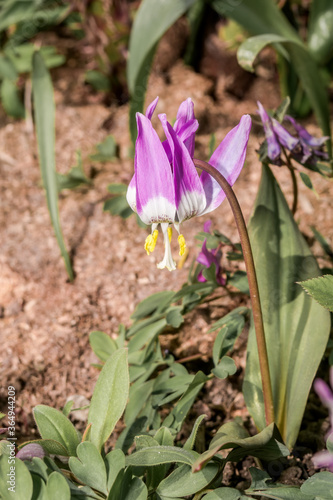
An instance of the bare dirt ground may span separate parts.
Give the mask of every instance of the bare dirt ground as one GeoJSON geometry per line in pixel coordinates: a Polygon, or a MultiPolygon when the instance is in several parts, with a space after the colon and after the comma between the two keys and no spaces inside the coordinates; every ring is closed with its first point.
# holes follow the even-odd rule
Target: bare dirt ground
{"type": "MultiPolygon", "coordinates": [[[[189,268],[199,251],[194,237],[202,228],[207,216],[186,222],[183,228],[190,254],[183,268],[171,273],[155,268],[163,253],[161,241],[151,256],[147,256],[143,248],[146,232],[138,227],[134,217],[124,220],[103,212],[103,202],[108,195],[107,184],[114,182],[128,183],[133,173],[133,160],[129,157],[128,106],[104,105],[100,96],[91,92],[84,84],[82,72],[77,68],[62,68],[54,72],[56,106],[56,157],[58,171],[64,173],[75,163],[75,151],[81,148],[85,171],[88,176],[94,171],[93,187],[63,192],[60,197],[60,213],[65,241],[72,254],[76,277],[74,283],[69,283],[51,225],[41,181],[34,137],[27,132],[25,123],[11,120],[1,113],[0,149],[12,158],[12,162],[0,161],[1,208],[0,213],[0,277],[1,379],[0,408],[5,412],[7,386],[14,385],[17,392],[17,429],[19,439],[33,437],[32,407],[40,403],[61,409],[70,396],[80,395],[90,398],[99,373],[90,365],[97,360],[89,347],[88,336],[92,330],[101,330],[116,337],[119,323],[130,324],[130,317],[139,302],[152,293],[165,289],[178,290],[186,280],[189,268]],[[109,133],[113,134],[119,146],[119,160],[92,166],[89,156],[97,143],[103,140],[109,133]]],[[[175,118],[179,104],[189,96],[193,99],[200,124],[196,146],[196,157],[207,158],[210,136],[214,131],[218,143],[245,113],[255,113],[257,98],[267,107],[276,107],[280,100],[276,74],[270,72],[264,77],[250,78],[241,71],[236,83],[227,71],[210,75],[209,53],[205,60],[207,76],[196,73],[178,60],[164,74],[157,66],[150,79],[146,103],[159,96],[158,112],[166,112],[170,120],[175,118]],[[238,82],[237,96],[230,92],[238,82]]],[[[197,309],[179,330],[163,338],[163,345],[179,357],[201,353],[204,362],[209,357],[214,335],[207,332],[212,321],[246,299],[238,299],[237,303],[222,299],[213,305],[197,309]]],[[[210,426],[216,426],[236,415],[247,416],[241,392],[241,381],[245,360],[246,331],[233,356],[240,371],[231,380],[210,382],[202,401],[196,403],[194,412],[206,414],[215,421],[210,426]]],[[[314,244],[309,226],[313,224],[332,241],[333,184],[319,176],[311,175],[318,197],[301,184],[297,218],[316,255],[322,254],[319,244],[314,244]]],[[[263,139],[255,125],[251,133],[246,164],[234,188],[248,221],[260,181],[260,165],[255,151],[263,139]]],[[[230,209],[225,202],[217,211],[209,215],[215,227],[237,242],[237,234],[230,209]]],[[[276,166],[274,171],[289,202],[293,199],[289,172],[276,166]]],[[[310,132],[321,135],[313,119],[307,121],[310,132]]]]}

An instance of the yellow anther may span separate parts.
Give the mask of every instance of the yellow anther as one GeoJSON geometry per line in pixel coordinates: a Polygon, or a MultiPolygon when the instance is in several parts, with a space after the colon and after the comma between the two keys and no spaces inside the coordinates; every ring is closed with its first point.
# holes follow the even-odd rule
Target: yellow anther
{"type": "Polygon", "coordinates": [[[148,255],[152,252],[154,251],[156,245],[158,234],[158,230],[154,230],[152,234],[151,234],[146,238],[144,247],[148,255]]]}
{"type": "Polygon", "coordinates": [[[169,241],[171,242],[172,236],[172,227],[169,226],[167,229],[169,241]]]}
{"type": "Polygon", "coordinates": [[[184,236],[181,233],[178,237],[179,249],[179,255],[182,256],[184,255],[186,247],[186,244],[184,236]]]}

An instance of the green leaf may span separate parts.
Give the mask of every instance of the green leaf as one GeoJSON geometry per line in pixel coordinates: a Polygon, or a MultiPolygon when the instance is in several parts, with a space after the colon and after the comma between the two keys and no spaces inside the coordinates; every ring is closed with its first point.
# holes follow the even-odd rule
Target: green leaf
{"type": "Polygon", "coordinates": [[[304,185],[311,190],[317,195],[317,193],[314,187],[310,178],[306,173],[302,172],[300,172],[300,176],[302,181],[303,181],[304,185]]]}
{"type": "Polygon", "coordinates": [[[129,206],[125,195],[120,195],[122,196],[116,196],[106,200],[103,206],[103,211],[106,212],[110,212],[112,216],[113,215],[117,215],[125,219],[131,216],[133,213],[132,209],[129,206]]]}
{"type": "Polygon", "coordinates": [[[0,79],[4,79],[6,78],[12,81],[16,81],[18,77],[15,67],[12,62],[8,57],[1,55],[0,56],[0,79]]]}
{"type": "Polygon", "coordinates": [[[301,493],[308,495],[314,495],[320,497],[320,500],[333,499],[333,472],[323,471],[313,475],[304,482],[301,487],[301,493]]]}
{"type": "MultiPolygon", "coordinates": [[[[12,44],[7,44],[4,50],[5,55],[10,59],[18,73],[30,73],[33,69],[33,55],[36,49],[35,44],[31,43],[25,43],[18,46],[12,47],[12,44]]],[[[40,48],[39,52],[41,55],[47,68],[51,68],[63,64],[65,60],[64,56],[56,53],[56,48],[53,46],[44,46],[40,48]]]]}
{"type": "Polygon", "coordinates": [[[203,414],[198,417],[195,422],[193,428],[189,437],[185,443],[184,446],[184,450],[192,450],[194,447],[197,434],[199,427],[202,422],[207,416],[208,415],[203,414]]]}
{"type": "MultiPolygon", "coordinates": [[[[234,488],[224,487],[222,488],[218,488],[203,496],[201,500],[239,500],[243,498],[242,494],[236,489],[234,488]]],[[[248,497],[243,497],[246,498],[248,497]]]]}
{"type": "Polygon", "coordinates": [[[333,312],[333,275],[327,275],[320,277],[298,283],[308,292],[308,294],[322,306],[332,312],[333,312]]]}
{"type": "Polygon", "coordinates": [[[231,285],[239,290],[243,293],[249,295],[249,288],[247,276],[246,272],[242,271],[235,271],[231,277],[227,280],[228,285],[231,285]]]}
{"type": "Polygon", "coordinates": [[[73,457],[70,458],[68,463],[69,467],[78,480],[96,490],[107,495],[107,476],[104,461],[101,455],[94,444],[88,441],[80,443],[77,449],[77,458],[73,457]]]}
{"type": "Polygon", "coordinates": [[[90,185],[91,181],[87,178],[84,172],[82,163],[81,152],[77,150],[77,164],[71,168],[67,174],[63,174],[57,173],[57,178],[58,192],[59,192],[65,189],[74,189],[82,184],[86,184],[90,185]]]}
{"type": "Polygon", "coordinates": [[[135,320],[142,319],[146,317],[155,313],[161,312],[169,306],[174,300],[175,293],[171,291],[161,291],[163,292],[158,292],[150,296],[143,300],[139,303],[131,317],[131,318],[135,320]]]}
{"type": "Polygon", "coordinates": [[[324,64],[328,62],[333,55],[333,34],[332,30],[333,20],[333,6],[331,0],[316,0],[315,2],[311,2],[310,7],[310,12],[308,32],[308,40],[307,40],[309,49],[315,60],[320,64],[324,64]]]}
{"type": "Polygon", "coordinates": [[[166,478],[161,482],[157,489],[157,493],[162,496],[166,496],[172,498],[180,496],[186,496],[194,494],[206,487],[216,476],[219,470],[219,466],[216,464],[210,463],[201,471],[193,473],[189,465],[182,465],[174,471],[166,478]]]}
{"type": "Polygon", "coordinates": [[[73,281],[74,277],[69,256],[64,243],[60,224],[58,206],[58,196],[57,181],[55,163],[55,109],[53,91],[51,79],[40,52],[35,52],[33,56],[33,61],[32,84],[34,101],[38,148],[40,165],[43,183],[45,189],[48,208],[60,250],[65,262],[66,270],[71,281],[73,281]]]}
{"type": "Polygon", "coordinates": [[[95,90],[100,91],[109,91],[111,88],[111,83],[109,78],[105,75],[99,71],[94,70],[90,70],[85,73],[85,81],[91,85],[95,90]]]}
{"type": "MultiPolygon", "coordinates": [[[[291,448],[296,440],[311,385],[326,346],[330,328],[330,318],[328,313],[302,291],[296,282],[319,275],[319,268],[292,215],[285,199],[269,168],[263,165],[263,173],[253,215],[250,221],[249,230],[256,268],[263,314],[274,401],[276,423],[287,446],[291,448]]],[[[247,406],[259,429],[264,429],[265,423],[262,389],[255,332],[252,324],[249,336],[247,362],[243,391],[247,406]]]]}
{"type": "Polygon", "coordinates": [[[188,388],[179,401],[168,416],[163,423],[167,427],[169,427],[179,431],[186,416],[188,412],[192,406],[198,394],[209,377],[204,374],[203,372],[199,371],[195,376],[190,384],[188,388]]]}
{"type": "Polygon", "coordinates": [[[59,500],[61,497],[61,500],[71,500],[71,495],[70,488],[64,476],[58,472],[54,471],[50,475],[47,481],[46,488],[46,495],[48,500],[59,500]]]}
{"type": "Polygon", "coordinates": [[[23,461],[7,455],[0,455],[0,486],[1,498],[4,500],[30,500],[33,490],[33,486],[31,476],[23,461]]]}
{"type": "Polygon", "coordinates": [[[66,450],[69,456],[76,456],[76,448],[80,442],[75,428],[68,418],[61,412],[48,406],[42,405],[37,405],[33,411],[35,420],[41,437],[46,440],[53,440],[61,444],[66,450]]]}
{"type": "Polygon", "coordinates": [[[278,442],[275,437],[276,431],[274,424],[272,424],[256,435],[250,437],[244,428],[236,422],[229,422],[221,427],[210,444],[209,449],[200,456],[193,465],[193,471],[199,470],[217,453],[222,449],[232,449],[226,460],[237,461],[245,456],[250,455],[270,461],[289,454],[289,450],[285,446],[278,442]]]}
{"type": "Polygon", "coordinates": [[[119,449],[115,449],[107,454],[105,458],[105,463],[107,471],[107,487],[110,491],[120,471],[125,468],[125,456],[123,452],[119,449]]]}
{"type": "Polygon", "coordinates": [[[238,308],[233,311],[213,324],[209,332],[211,332],[224,325],[218,333],[214,342],[212,355],[214,364],[216,367],[222,358],[229,352],[232,350],[237,339],[243,330],[245,323],[243,312],[248,311],[247,308],[238,308]]]}
{"type": "Polygon", "coordinates": [[[166,325],[166,320],[163,318],[159,320],[144,327],[137,332],[131,339],[128,344],[129,353],[134,353],[143,347],[147,343],[151,341],[163,330],[166,325]]]}
{"type": "Polygon", "coordinates": [[[242,43],[238,50],[237,55],[238,62],[246,71],[254,72],[254,68],[253,65],[256,58],[263,48],[271,44],[285,42],[289,41],[285,37],[271,33],[248,38],[245,42],[242,43]]]}
{"type": "Polygon", "coordinates": [[[143,448],[136,452],[126,458],[126,466],[154,466],[169,463],[181,463],[191,465],[194,463],[198,456],[196,452],[173,446],[149,446],[151,447],[143,448]]]}
{"type": "Polygon", "coordinates": [[[237,369],[237,367],[233,359],[227,356],[224,356],[218,364],[212,369],[212,373],[218,378],[220,379],[224,379],[230,375],[232,375],[236,373],[237,369]]]}
{"type": "Polygon", "coordinates": [[[184,318],[182,314],[182,307],[179,307],[175,306],[171,308],[170,309],[166,315],[166,320],[167,324],[175,328],[179,328],[182,323],[184,322],[184,318]]]}
{"type": "Polygon", "coordinates": [[[135,113],[143,110],[143,106],[146,86],[151,64],[157,43],[170,26],[192,6],[196,0],[168,0],[168,2],[157,2],[154,0],[143,0],[140,5],[135,18],[131,33],[129,45],[129,59],[127,67],[127,78],[131,96],[130,125],[131,135],[133,144],[136,138],[136,132],[135,113]]]}
{"type": "Polygon", "coordinates": [[[127,349],[120,349],[111,355],[104,365],[97,381],[91,401],[88,418],[88,424],[91,423],[90,441],[100,450],[112,432],[116,424],[120,418],[125,408],[127,402],[129,390],[129,376],[127,362],[127,349]]]}
{"type": "Polygon", "coordinates": [[[114,352],[118,350],[118,347],[115,341],[110,336],[105,333],[101,331],[92,331],[89,336],[89,341],[92,349],[96,355],[100,360],[105,362],[114,352]]]}
{"type": "Polygon", "coordinates": [[[315,227],[316,226],[310,226],[313,232],[316,239],[319,243],[327,255],[332,259],[333,257],[333,250],[331,246],[330,246],[328,242],[325,238],[315,227]]]}
{"type": "Polygon", "coordinates": [[[1,84],[1,100],[3,107],[7,114],[16,118],[24,118],[25,114],[25,110],[22,101],[19,96],[18,89],[15,81],[5,78],[1,84]]]}
{"type": "Polygon", "coordinates": [[[114,138],[112,135],[108,135],[103,142],[100,143],[96,145],[97,153],[90,156],[91,160],[99,162],[106,162],[112,160],[116,157],[117,146],[114,138]]]}
{"type": "Polygon", "coordinates": [[[126,195],[128,187],[126,184],[118,183],[112,183],[114,184],[109,184],[107,187],[107,189],[111,194],[126,195]]]}
{"type": "Polygon", "coordinates": [[[0,32],[4,30],[11,25],[15,24],[30,17],[34,14],[38,7],[38,3],[30,0],[8,0],[4,4],[1,9],[0,32]]]}

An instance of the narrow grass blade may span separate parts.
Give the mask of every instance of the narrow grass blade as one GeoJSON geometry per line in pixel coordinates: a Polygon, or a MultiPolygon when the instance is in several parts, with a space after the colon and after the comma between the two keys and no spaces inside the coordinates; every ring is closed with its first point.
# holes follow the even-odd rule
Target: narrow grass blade
{"type": "Polygon", "coordinates": [[[38,148],[40,165],[43,183],[46,193],[47,203],[52,223],[60,250],[65,263],[66,269],[70,280],[73,281],[74,275],[69,256],[64,242],[60,223],[58,205],[58,192],[56,171],[55,164],[55,108],[53,90],[50,74],[41,55],[38,51],[33,54],[33,62],[32,81],[38,148]]]}

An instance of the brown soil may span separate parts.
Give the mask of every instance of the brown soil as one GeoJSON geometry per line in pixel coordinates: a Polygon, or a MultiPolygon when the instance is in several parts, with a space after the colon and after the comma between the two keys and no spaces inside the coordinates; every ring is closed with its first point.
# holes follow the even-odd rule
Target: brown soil
{"type": "MultiPolygon", "coordinates": [[[[25,122],[14,121],[2,114],[0,134],[1,150],[13,159],[0,160],[0,182],[1,196],[0,229],[1,246],[0,263],[1,363],[0,367],[1,389],[0,410],[6,411],[7,386],[14,385],[17,393],[17,433],[19,438],[31,437],[35,433],[31,409],[39,403],[61,408],[70,396],[81,395],[90,398],[99,373],[90,365],[97,360],[89,347],[88,336],[92,330],[102,330],[116,337],[119,323],[130,325],[130,317],[139,302],[152,293],[165,289],[178,290],[186,280],[191,262],[199,253],[194,235],[202,229],[207,216],[186,223],[183,228],[190,254],[183,268],[172,273],[158,270],[155,266],[162,256],[162,242],[158,244],[154,254],[146,256],[143,248],[146,232],[138,228],[134,216],[126,220],[103,213],[103,202],[108,195],[107,184],[114,182],[129,182],[133,173],[133,160],[129,158],[128,105],[105,107],[99,94],[92,93],[83,83],[83,70],[66,67],[54,71],[56,103],[56,157],[58,171],[64,173],[75,163],[75,150],[81,149],[87,176],[94,172],[93,187],[63,192],[60,197],[60,215],[66,244],[74,258],[75,282],[69,284],[52,228],[41,183],[35,140],[27,131],[25,122]],[[111,132],[119,145],[119,160],[93,166],[89,158],[96,143],[102,141],[111,132]]],[[[235,95],[228,65],[209,77],[196,73],[179,60],[168,66],[166,74],[157,65],[150,79],[146,103],[160,95],[158,112],[167,112],[169,119],[173,119],[181,102],[190,95],[195,103],[195,111],[200,123],[196,146],[196,157],[207,158],[210,135],[214,131],[218,143],[245,113],[255,113],[257,98],[267,107],[275,107],[280,100],[276,75],[270,70],[262,77],[250,77],[239,70],[238,79],[244,78],[235,95]]],[[[201,354],[204,363],[208,361],[214,337],[207,332],[212,321],[236,305],[243,304],[245,299],[221,299],[212,305],[199,308],[192,313],[180,330],[163,337],[163,346],[179,357],[201,354]]],[[[248,417],[241,392],[241,380],[245,362],[246,331],[233,354],[239,371],[231,380],[211,382],[202,400],[195,404],[193,412],[208,414],[208,426],[215,427],[237,415],[248,417]]],[[[308,236],[316,255],[321,255],[321,249],[313,240],[309,227],[312,223],[327,237],[332,238],[333,184],[313,174],[313,181],[319,197],[300,184],[299,208],[297,215],[301,229],[308,236]]],[[[248,221],[260,181],[260,165],[255,151],[260,143],[259,130],[253,125],[246,162],[235,190],[248,221]]],[[[215,227],[237,242],[237,234],[230,209],[226,204],[210,215],[215,227]]],[[[289,202],[292,198],[291,180],[287,171],[276,167],[274,171],[289,202]]],[[[312,117],[307,123],[311,132],[321,135],[312,117]]],[[[208,52],[204,60],[208,73],[212,70],[208,52]]],[[[219,48],[222,62],[231,57],[219,48]]]]}

